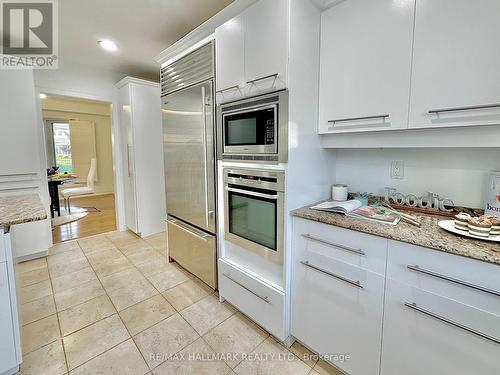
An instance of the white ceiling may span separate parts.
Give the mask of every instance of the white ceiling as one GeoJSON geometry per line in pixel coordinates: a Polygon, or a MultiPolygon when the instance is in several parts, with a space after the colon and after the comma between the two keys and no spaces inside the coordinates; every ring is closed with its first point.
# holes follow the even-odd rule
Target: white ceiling
{"type": "Polygon", "coordinates": [[[83,66],[87,68],[117,72],[127,75],[158,80],[159,66],[152,58],[231,3],[234,0],[59,0],[59,68],[83,66]],[[119,50],[113,53],[105,51],[97,45],[97,41],[102,39],[112,39],[118,44],[119,50]]]}

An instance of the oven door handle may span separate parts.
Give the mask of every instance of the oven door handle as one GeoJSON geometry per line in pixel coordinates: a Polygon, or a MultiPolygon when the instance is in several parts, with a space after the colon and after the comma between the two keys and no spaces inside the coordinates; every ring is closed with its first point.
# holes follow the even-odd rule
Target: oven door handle
{"type": "Polygon", "coordinates": [[[226,187],[226,190],[232,192],[239,193],[252,196],[269,199],[276,200],[278,200],[279,196],[278,195],[274,195],[256,192],[242,189],[230,188],[232,187],[226,187]]]}

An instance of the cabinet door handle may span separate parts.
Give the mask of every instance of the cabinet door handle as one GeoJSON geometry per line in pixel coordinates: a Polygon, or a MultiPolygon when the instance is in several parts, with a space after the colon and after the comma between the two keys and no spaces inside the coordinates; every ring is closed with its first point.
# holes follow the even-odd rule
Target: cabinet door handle
{"type": "Polygon", "coordinates": [[[363,287],[360,281],[356,281],[352,280],[323,269],[312,264],[307,261],[300,261],[300,263],[308,267],[325,274],[332,277],[350,284],[354,286],[359,288],[363,288],[363,287]]]}
{"type": "Polygon", "coordinates": [[[267,303],[270,303],[270,301],[268,297],[266,296],[262,296],[259,294],[250,289],[246,286],[232,278],[230,274],[228,273],[223,273],[224,276],[231,281],[249,292],[262,300],[267,303]]]}
{"type": "Polygon", "coordinates": [[[245,83],[250,84],[252,84],[256,82],[270,78],[274,78],[275,79],[277,78],[279,74],[277,73],[273,73],[275,74],[272,74],[261,77],[251,80],[250,80],[245,83]]]}
{"type": "Polygon", "coordinates": [[[266,199],[275,200],[279,199],[279,195],[266,194],[243,189],[239,189],[230,187],[226,187],[225,189],[226,191],[238,193],[247,195],[252,196],[264,198],[266,199]]]}
{"type": "Polygon", "coordinates": [[[418,265],[407,265],[407,268],[413,271],[451,282],[457,284],[464,286],[487,293],[497,296],[500,296],[500,291],[490,289],[471,283],[445,275],[432,271],[422,268],[418,265]]]}
{"type": "Polygon", "coordinates": [[[131,177],[132,173],[131,168],[131,160],[130,156],[132,145],[128,144],[127,145],[127,163],[128,177],[131,177]]]}
{"type": "Polygon", "coordinates": [[[428,111],[429,114],[437,114],[445,112],[454,112],[463,111],[476,110],[485,109],[496,108],[500,108],[500,103],[496,104],[487,104],[485,105],[467,106],[450,108],[434,109],[428,111]]]}
{"type": "Polygon", "coordinates": [[[207,238],[212,237],[208,234],[202,233],[197,233],[193,230],[187,227],[177,220],[176,220],[168,218],[166,220],[167,222],[188,233],[193,236],[198,238],[204,241],[207,241],[207,238]]]}
{"type": "Polygon", "coordinates": [[[338,119],[328,120],[328,123],[332,123],[333,125],[329,128],[333,128],[334,124],[340,122],[355,121],[360,120],[379,119],[384,119],[390,117],[390,115],[388,114],[382,114],[380,115],[366,116],[360,117],[348,118],[344,118],[338,119]]]}
{"type": "Polygon", "coordinates": [[[332,247],[336,248],[350,252],[363,256],[366,255],[365,252],[360,249],[350,247],[332,242],[325,240],[309,234],[308,233],[306,234],[301,234],[301,236],[307,239],[315,241],[326,245],[332,247]]]}
{"type": "Polygon", "coordinates": [[[458,328],[478,336],[485,339],[489,340],[497,344],[500,344],[500,340],[494,337],[488,335],[472,328],[466,326],[450,319],[437,314],[429,310],[423,308],[419,306],[414,302],[405,302],[404,305],[410,308],[423,314],[431,317],[458,328]]]}
{"type": "Polygon", "coordinates": [[[225,91],[227,91],[233,89],[237,89],[235,88],[239,89],[239,85],[235,85],[233,86],[227,87],[216,91],[216,93],[221,93],[225,91]]]}

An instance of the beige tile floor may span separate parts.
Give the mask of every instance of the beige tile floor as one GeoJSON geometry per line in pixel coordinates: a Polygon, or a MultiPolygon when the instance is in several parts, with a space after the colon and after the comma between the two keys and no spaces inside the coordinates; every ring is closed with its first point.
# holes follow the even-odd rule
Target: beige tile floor
{"type": "Polygon", "coordinates": [[[174,263],[168,265],[165,260],[166,246],[165,233],[142,239],[128,232],[112,232],[55,245],[49,252],[49,257],[17,264],[17,278],[21,306],[23,363],[20,374],[39,375],[84,375],[241,374],[303,374],[324,375],[340,373],[323,361],[312,358],[312,353],[296,342],[289,350],[273,339],[269,334],[227,303],[220,303],[215,293],[192,275],[174,263]]]}

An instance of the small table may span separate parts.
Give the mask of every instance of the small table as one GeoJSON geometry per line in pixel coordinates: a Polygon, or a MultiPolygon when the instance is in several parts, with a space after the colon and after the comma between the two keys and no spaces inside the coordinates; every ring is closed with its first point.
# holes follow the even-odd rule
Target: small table
{"type": "Polygon", "coordinates": [[[48,176],[48,184],[49,192],[51,199],[51,206],[50,204],[51,212],[51,216],[53,219],[55,210],[57,212],[58,216],[62,216],[60,214],[59,191],[59,185],[76,180],[76,176],[60,177],[54,177],[48,176]]]}

